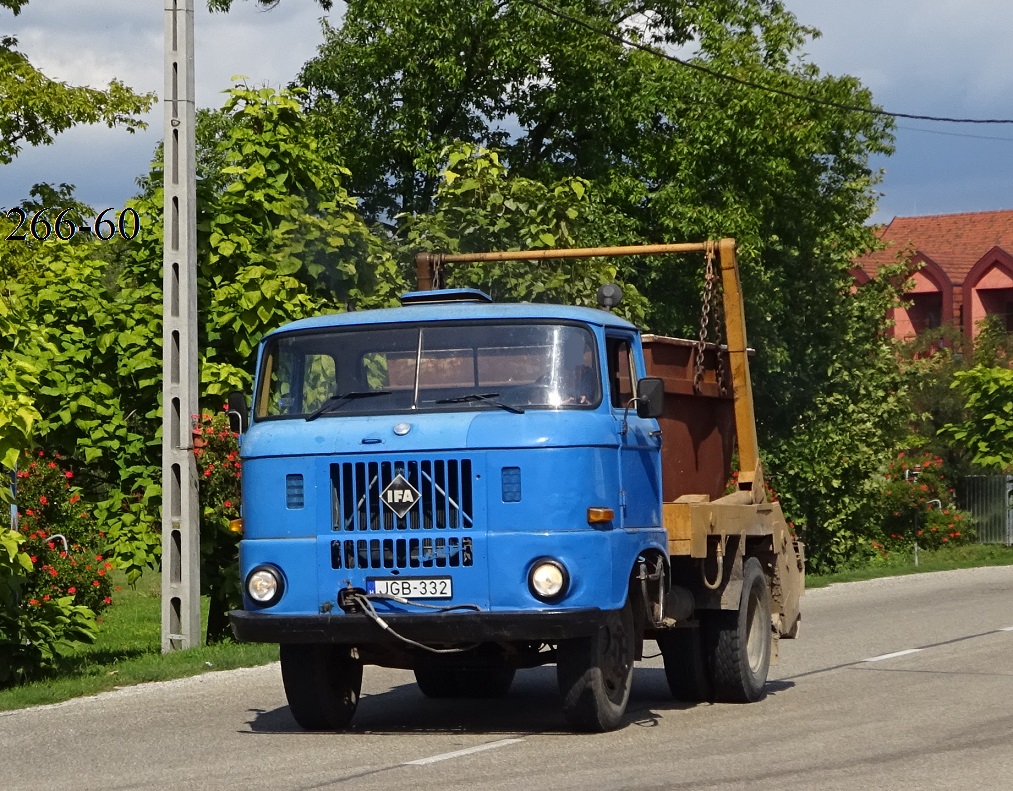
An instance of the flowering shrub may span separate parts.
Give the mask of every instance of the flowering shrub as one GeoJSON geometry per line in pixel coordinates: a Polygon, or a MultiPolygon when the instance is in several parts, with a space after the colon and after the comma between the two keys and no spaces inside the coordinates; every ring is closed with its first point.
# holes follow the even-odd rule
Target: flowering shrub
{"type": "Polygon", "coordinates": [[[232,521],[240,517],[241,471],[237,434],[231,430],[227,413],[223,411],[215,414],[205,413],[194,417],[194,451],[199,477],[199,497],[202,515],[201,544],[201,572],[202,592],[210,597],[207,636],[208,643],[229,638],[227,611],[241,606],[238,560],[238,544],[241,534],[233,529],[232,521]]]}
{"type": "Polygon", "coordinates": [[[98,616],[111,602],[111,585],[108,574],[113,567],[96,548],[102,545],[104,538],[81,504],[79,491],[73,485],[73,471],[64,468],[58,454],[50,459],[40,450],[26,466],[17,472],[17,500],[20,530],[25,539],[22,548],[30,557],[33,568],[27,575],[22,591],[22,601],[31,607],[42,607],[48,602],[68,596],[74,604],[86,606],[98,616]]]}
{"type": "Polygon", "coordinates": [[[24,536],[17,531],[1,528],[0,533],[0,687],[22,682],[31,678],[50,666],[57,657],[78,643],[94,641],[96,624],[94,613],[87,607],[75,603],[74,596],[51,596],[35,605],[28,604],[23,590],[35,568],[28,553],[23,550],[24,536]]]}
{"type": "Polygon", "coordinates": [[[953,490],[944,478],[941,458],[927,452],[919,452],[911,454],[900,453],[887,469],[884,493],[885,517],[881,536],[873,544],[873,548],[883,557],[894,549],[909,548],[916,540],[920,548],[929,549],[965,544],[975,539],[969,515],[955,507],[953,490]]]}

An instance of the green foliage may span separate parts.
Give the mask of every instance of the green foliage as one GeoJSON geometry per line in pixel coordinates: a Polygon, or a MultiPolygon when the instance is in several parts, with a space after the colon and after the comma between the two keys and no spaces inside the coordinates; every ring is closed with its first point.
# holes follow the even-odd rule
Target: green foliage
{"type": "Polygon", "coordinates": [[[1013,335],[1007,330],[1004,316],[997,314],[990,314],[978,323],[977,332],[973,341],[973,361],[975,365],[994,368],[1003,367],[1008,367],[1013,358],[1013,335]]]}
{"type": "MultiPolygon", "coordinates": [[[[49,78],[33,66],[17,48],[16,38],[0,36],[0,165],[10,163],[25,143],[32,146],[50,144],[55,135],[77,124],[105,123],[109,128],[120,126],[131,132],[145,128],[146,124],[138,119],[155,101],[155,93],[137,94],[118,80],[113,80],[106,90],[72,86],[49,78]]],[[[0,4],[18,14],[29,0],[3,0],[0,4]]]]}
{"type": "Polygon", "coordinates": [[[1013,471],[1013,370],[1004,367],[996,368],[977,365],[969,370],[956,373],[952,385],[964,399],[964,419],[944,426],[939,432],[969,450],[974,464],[981,468],[1008,473],[1013,471]]]}
{"type": "Polygon", "coordinates": [[[201,413],[194,430],[194,450],[200,482],[199,495],[202,518],[201,541],[201,592],[210,598],[207,626],[207,640],[209,644],[231,638],[227,616],[229,610],[241,607],[238,548],[242,532],[231,524],[240,517],[241,469],[237,436],[231,429],[227,412],[201,413]]]}
{"type": "Polygon", "coordinates": [[[803,532],[811,568],[819,574],[835,570],[865,556],[886,512],[883,501],[884,471],[906,430],[911,416],[903,381],[885,331],[887,307],[896,299],[896,290],[887,279],[868,284],[843,305],[851,314],[838,317],[846,331],[845,342],[827,372],[828,383],[818,392],[792,432],[764,454],[771,472],[780,483],[782,506],[803,532]]]}
{"type": "MultiPolygon", "coordinates": [[[[208,7],[213,11],[229,11],[235,0],[208,0],[208,7]]],[[[254,0],[260,5],[269,9],[275,7],[281,0],[254,0]]],[[[317,4],[324,10],[330,10],[332,7],[332,0],[316,0],[317,4]]],[[[5,0],[8,2],[19,2],[23,4],[29,0],[5,0]]]]}
{"type": "Polygon", "coordinates": [[[232,90],[223,110],[230,120],[219,126],[215,146],[226,164],[214,177],[202,182],[199,203],[205,208],[198,220],[200,269],[200,312],[207,317],[201,344],[205,359],[202,369],[202,391],[216,400],[231,390],[249,390],[252,383],[251,359],[261,334],[288,321],[328,311],[387,306],[403,288],[394,259],[356,213],[356,203],[340,185],[347,171],[322,158],[294,94],[239,86],[232,90]]]}
{"type": "MultiPolygon", "coordinates": [[[[597,201],[585,179],[566,178],[547,186],[535,180],[509,174],[496,152],[458,143],[445,152],[447,165],[435,196],[434,209],[428,214],[405,218],[407,242],[403,249],[406,259],[417,250],[436,250],[453,253],[497,250],[578,247],[593,244],[592,235],[609,222],[606,210],[597,201]]],[[[620,279],[620,271],[612,262],[601,259],[578,259],[569,261],[515,262],[460,264],[447,268],[447,285],[481,287],[497,300],[547,302],[595,306],[598,286],[620,279]]],[[[627,287],[618,312],[634,320],[642,320],[648,307],[633,287],[627,287]]]]}

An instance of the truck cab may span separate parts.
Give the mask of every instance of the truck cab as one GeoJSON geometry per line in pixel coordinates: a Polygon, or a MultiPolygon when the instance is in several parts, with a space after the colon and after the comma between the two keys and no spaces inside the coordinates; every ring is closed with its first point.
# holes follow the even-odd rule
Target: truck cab
{"type": "MultiPolygon", "coordinates": [[[[239,639],[281,642],[286,688],[305,683],[302,655],[324,653],[362,662],[415,669],[423,689],[451,685],[458,694],[486,694],[515,669],[555,658],[544,646],[596,635],[606,621],[630,609],[630,580],[645,567],[664,578],[668,537],[662,524],[661,435],[658,424],[660,383],[647,377],[638,328],[603,310],[553,305],[494,305],[480,292],[453,290],[408,294],[401,308],[330,315],[296,322],[267,336],[260,347],[251,425],[242,437],[244,536],[240,547],[245,609],[231,615],[239,639]]],[[[628,688],[625,666],[619,672],[623,708],[628,688]]]]}

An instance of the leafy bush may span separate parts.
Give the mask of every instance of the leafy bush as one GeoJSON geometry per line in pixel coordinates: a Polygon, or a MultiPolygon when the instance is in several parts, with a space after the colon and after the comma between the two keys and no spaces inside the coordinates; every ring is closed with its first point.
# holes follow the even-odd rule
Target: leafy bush
{"type": "Polygon", "coordinates": [[[17,531],[3,528],[0,532],[0,687],[13,685],[37,676],[52,666],[57,657],[73,648],[76,644],[93,642],[95,635],[95,615],[87,606],[75,603],[75,596],[60,596],[29,604],[22,589],[35,569],[30,557],[22,548],[25,538],[17,531]]]}
{"type": "Polygon", "coordinates": [[[955,374],[953,386],[964,398],[964,418],[962,422],[948,424],[940,430],[940,434],[967,448],[972,454],[972,462],[980,468],[1009,473],[1013,468],[1013,370],[1008,368],[977,365],[972,369],[955,374]]]}
{"type": "Polygon", "coordinates": [[[241,534],[231,523],[240,516],[241,470],[237,434],[231,430],[228,416],[224,411],[215,414],[205,413],[194,417],[194,451],[200,480],[199,495],[202,517],[201,542],[201,591],[210,597],[207,636],[208,643],[229,639],[227,611],[241,606],[241,599],[238,562],[238,544],[241,534]]]}

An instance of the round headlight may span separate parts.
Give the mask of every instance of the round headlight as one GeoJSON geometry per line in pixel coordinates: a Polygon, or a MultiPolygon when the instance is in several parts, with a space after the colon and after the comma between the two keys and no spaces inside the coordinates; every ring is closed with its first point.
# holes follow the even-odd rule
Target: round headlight
{"type": "Polygon", "coordinates": [[[278,569],[268,566],[261,566],[254,569],[247,577],[246,590],[251,599],[260,604],[272,604],[280,598],[283,587],[282,577],[278,569]]]}
{"type": "Polygon", "coordinates": [[[552,601],[560,599],[566,592],[569,582],[568,574],[565,568],[560,562],[550,559],[540,559],[533,564],[529,577],[529,585],[532,592],[536,597],[545,601],[552,601]]]}

